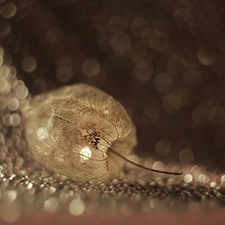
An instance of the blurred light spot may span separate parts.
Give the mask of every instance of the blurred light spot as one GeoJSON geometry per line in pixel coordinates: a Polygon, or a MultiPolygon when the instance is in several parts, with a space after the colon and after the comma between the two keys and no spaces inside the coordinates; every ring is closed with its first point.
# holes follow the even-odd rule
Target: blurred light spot
{"type": "Polygon", "coordinates": [[[213,182],[211,182],[210,185],[211,188],[216,188],[217,184],[215,181],[213,182]]]}
{"type": "Polygon", "coordinates": [[[144,114],[146,115],[149,120],[154,120],[152,121],[157,120],[160,118],[161,114],[161,112],[162,110],[158,107],[150,105],[151,106],[146,105],[148,106],[145,106],[144,110],[144,114]]]}
{"type": "Polygon", "coordinates": [[[108,28],[110,32],[114,33],[125,32],[127,30],[128,26],[128,20],[125,18],[121,16],[115,16],[111,17],[108,23],[108,28]]]}
{"type": "Polygon", "coordinates": [[[4,79],[7,78],[10,72],[9,67],[4,65],[0,66],[0,79],[4,79]]]}
{"type": "Polygon", "coordinates": [[[12,66],[9,67],[10,73],[10,78],[14,78],[16,76],[17,72],[16,68],[12,66]]]}
{"type": "Polygon", "coordinates": [[[190,69],[186,71],[183,75],[183,83],[189,88],[195,88],[199,87],[202,83],[202,79],[201,75],[198,70],[192,69],[190,69]]]}
{"type": "Polygon", "coordinates": [[[221,54],[218,54],[217,56],[217,60],[215,62],[211,67],[213,71],[214,72],[218,75],[221,76],[222,80],[224,76],[225,66],[225,56],[221,54]]]}
{"type": "Polygon", "coordinates": [[[13,202],[15,203],[5,204],[1,204],[0,216],[3,221],[7,223],[14,223],[19,219],[21,215],[21,211],[22,207],[21,206],[18,202],[13,202]]]}
{"type": "Polygon", "coordinates": [[[194,110],[193,109],[192,116],[193,120],[195,124],[199,125],[203,125],[207,123],[208,119],[208,111],[206,107],[202,105],[197,106],[194,110]]]}
{"type": "Polygon", "coordinates": [[[182,63],[187,67],[192,68],[196,68],[198,66],[199,62],[197,57],[189,55],[188,53],[183,52],[181,58],[182,63]]]}
{"type": "Polygon", "coordinates": [[[98,209],[98,203],[96,202],[91,202],[93,203],[89,203],[85,205],[85,214],[90,215],[90,216],[95,215],[98,209]]]}
{"type": "Polygon", "coordinates": [[[169,46],[169,41],[167,39],[160,37],[153,32],[149,32],[148,39],[148,47],[149,47],[157,51],[165,51],[169,46]]]}
{"type": "Polygon", "coordinates": [[[33,186],[34,185],[30,182],[27,186],[27,189],[31,189],[33,186]]]}
{"type": "Polygon", "coordinates": [[[74,199],[74,201],[73,199],[69,205],[69,211],[72,215],[77,216],[78,216],[82,215],[85,209],[85,205],[83,201],[81,200],[74,199]]]}
{"type": "Polygon", "coordinates": [[[36,131],[36,132],[38,140],[40,140],[40,141],[45,139],[48,138],[49,134],[47,130],[45,128],[41,127],[36,131]]]}
{"type": "Polygon", "coordinates": [[[46,211],[51,213],[52,212],[56,211],[56,210],[58,206],[58,201],[56,197],[51,197],[45,201],[44,204],[44,208],[46,211]]]}
{"type": "Polygon", "coordinates": [[[220,46],[218,46],[219,50],[223,53],[224,56],[225,54],[225,34],[224,34],[219,37],[219,41],[218,45],[220,46]]]}
{"type": "Polygon", "coordinates": [[[199,0],[179,0],[180,3],[185,6],[188,7],[194,6],[198,1],[199,0]]]}
{"type": "Polygon", "coordinates": [[[133,68],[133,72],[136,78],[141,81],[144,82],[149,80],[153,75],[153,68],[151,64],[149,64],[148,67],[144,68],[135,67],[133,68]]]}
{"type": "Polygon", "coordinates": [[[154,164],[152,166],[153,169],[158,170],[163,170],[164,169],[164,165],[161,161],[158,161],[154,162],[154,164]]]}
{"type": "Polygon", "coordinates": [[[7,3],[2,7],[1,12],[1,16],[6,19],[12,18],[16,13],[17,9],[16,5],[13,3],[7,3]]]}
{"type": "Polygon", "coordinates": [[[114,34],[111,39],[110,42],[112,47],[116,52],[123,53],[129,50],[131,47],[131,45],[132,47],[130,38],[127,34],[123,33],[117,33],[119,34],[114,34]]]}
{"type": "Polygon", "coordinates": [[[1,21],[0,24],[0,37],[3,37],[10,33],[11,29],[11,25],[7,22],[3,21],[5,22],[1,21]]]}
{"type": "Polygon", "coordinates": [[[225,182],[225,175],[221,176],[221,181],[224,182],[225,182]]]}
{"type": "Polygon", "coordinates": [[[28,94],[28,90],[26,86],[21,86],[23,85],[19,86],[16,90],[16,93],[18,97],[18,98],[23,99],[25,99],[26,98],[28,94]]]}
{"type": "Polygon", "coordinates": [[[193,181],[193,176],[190,174],[186,174],[183,179],[185,181],[183,182],[189,183],[193,181]]]}
{"type": "Polygon", "coordinates": [[[35,58],[30,56],[26,57],[25,57],[22,62],[22,68],[25,72],[29,73],[33,72],[36,68],[37,66],[37,62],[35,58]]]}
{"type": "Polygon", "coordinates": [[[205,182],[206,178],[207,177],[203,174],[200,174],[197,179],[197,181],[202,183],[205,182]]]}
{"type": "Polygon", "coordinates": [[[60,66],[57,70],[56,74],[57,78],[59,81],[65,83],[63,82],[68,82],[73,77],[73,73],[72,68],[71,66],[63,65],[64,66],[60,66]]]}
{"type": "Polygon", "coordinates": [[[158,141],[155,146],[155,150],[158,155],[162,155],[165,156],[169,154],[171,150],[171,146],[170,142],[166,141],[168,140],[163,139],[159,141],[158,141]]]}
{"type": "Polygon", "coordinates": [[[109,12],[106,10],[101,10],[103,11],[99,11],[95,16],[94,14],[93,21],[94,25],[97,29],[102,30],[106,29],[108,25],[108,21],[110,16],[109,12]]]}
{"type": "Polygon", "coordinates": [[[142,17],[138,18],[136,18],[131,22],[130,27],[131,32],[136,36],[140,36],[142,32],[146,29],[150,27],[150,24],[148,20],[142,17]]]}
{"type": "Polygon", "coordinates": [[[163,106],[164,110],[168,113],[175,113],[179,111],[181,106],[181,102],[179,98],[176,95],[172,94],[168,94],[170,95],[166,95],[163,99],[163,106]]]}
{"type": "Polygon", "coordinates": [[[4,50],[0,45],[0,56],[3,56],[4,54],[4,50]]]}
{"type": "Polygon", "coordinates": [[[13,117],[9,114],[5,114],[3,117],[3,124],[7,126],[11,126],[13,122],[13,117]]]}
{"type": "Polygon", "coordinates": [[[179,159],[181,163],[187,164],[191,163],[194,159],[194,155],[192,150],[188,148],[185,148],[181,150],[179,154],[179,159]]]}
{"type": "Polygon", "coordinates": [[[100,71],[100,66],[99,62],[95,59],[93,58],[89,58],[91,59],[86,59],[82,65],[82,71],[84,75],[89,76],[93,76],[97,75],[100,71]]]}
{"type": "Polygon", "coordinates": [[[170,74],[173,75],[182,75],[186,68],[182,61],[180,56],[172,56],[168,59],[167,64],[167,68],[170,74]]]}
{"type": "Polygon", "coordinates": [[[10,111],[14,111],[18,109],[19,105],[19,102],[17,98],[11,98],[10,100],[9,98],[8,104],[8,108],[10,111]]]}
{"type": "MultiPolygon", "coordinates": [[[[140,164],[140,158],[137,156],[133,154],[134,155],[129,155],[128,158],[129,160],[135,162],[136,164],[140,164]]],[[[129,163],[127,163],[127,166],[130,168],[138,168],[136,166],[129,163]]]]}
{"type": "Polygon", "coordinates": [[[89,160],[91,158],[92,154],[92,152],[89,147],[85,147],[81,149],[79,153],[80,153],[80,157],[82,161],[85,160],[89,160]]]}
{"type": "Polygon", "coordinates": [[[213,125],[220,125],[224,123],[225,119],[225,112],[224,108],[223,108],[220,106],[214,106],[209,112],[208,116],[210,121],[213,125]]]}
{"type": "Polygon", "coordinates": [[[202,65],[206,66],[213,65],[217,58],[216,45],[210,40],[211,41],[206,40],[202,40],[199,45],[197,49],[197,55],[199,60],[202,65]]]}
{"type": "Polygon", "coordinates": [[[127,216],[131,216],[133,213],[133,209],[132,211],[131,207],[128,207],[130,206],[126,203],[124,203],[121,208],[121,213],[122,211],[123,215],[127,216]]]}
{"type": "Polygon", "coordinates": [[[220,12],[218,11],[213,7],[207,6],[207,4],[202,6],[204,7],[201,10],[201,18],[205,24],[210,25],[208,26],[213,26],[217,25],[220,21],[220,12]]]}
{"type": "Polygon", "coordinates": [[[172,33],[173,29],[173,24],[166,18],[161,17],[157,18],[154,22],[153,20],[153,30],[155,34],[161,37],[167,37],[172,33]]]}
{"type": "Polygon", "coordinates": [[[36,93],[38,93],[43,92],[47,90],[47,84],[45,80],[43,79],[36,79],[32,84],[32,90],[36,93]]]}
{"type": "Polygon", "coordinates": [[[9,203],[10,203],[14,202],[17,197],[17,194],[15,190],[10,190],[6,191],[3,195],[3,201],[9,203]]]}
{"type": "Polygon", "coordinates": [[[0,66],[2,66],[3,60],[3,58],[0,54],[0,66]]]}
{"type": "MultiPolygon", "coordinates": [[[[7,100],[5,98],[1,97],[0,98],[0,110],[4,110],[6,108],[7,104],[7,100]]],[[[0,91],[1,89],[1,82],[0,84],[0,91]]]]}
{"type": "Polygon", "coordinates": [[[0,93],[2,93],[6,94],[10,92],[11,88],[11,83],[6,79],[2,79],[4,80],[0,80],[0,93]]]}
{"type": "Polygon", "coordinates": [[[21,121],[21,118],[19,114],[17,113],[13,113],[15,114],[12,114],[13,121],[12,126],[14,127],[19,125],[21,121]]]}
{"type": "Polygon", "coordinates": [[[46,35],[47,39],[50,44],[54,44],[60,42],[63,37],[63,31],[58,27],[52,26],[54,27],[50,27],[47,32],[46,35]]]}
{"type": "Polygon", "coordinates": [[[190,99],[190,95],[188,90],[186,89],[188,88],[181,87],[177,87],[175,88],[174,88],[172,93],[176,95],[180,100],[181,101],[181,105],[184,106],[187,104],[190,99]]]}
{"type": "Polygon", "coordinates": [[[18,87],[23,86],[25,85],[23,81],[21,80],[16,80],[13,84],[13,89],[15,93],[18,87]]]}
{"type": "Polygon", "coordinates": [[[173,82],[173,81],[171,77],[168,73],[159,73],[154,77],[153,84],[154,82],[154,86],[158,91],[162,92],[166,92],[168,91],[172,88],[173,82]]]}
{"type": "Polygon", "coordinates": [[[137,68],[142,69],[146,69],[150,67],[152,67],[152,65],[149,61],[145,60],[137,60],[139,61],[135,61],[134,63],[137,68]]]}
{"type": "Polygon", "coordinates": [[[184,19],[189,26],[190,24],[190,27],[200,27],[202,25],[202,21],[200,17],[200,13],[197,13],[190,10],[186,10],[184,13],[184,19]]]}

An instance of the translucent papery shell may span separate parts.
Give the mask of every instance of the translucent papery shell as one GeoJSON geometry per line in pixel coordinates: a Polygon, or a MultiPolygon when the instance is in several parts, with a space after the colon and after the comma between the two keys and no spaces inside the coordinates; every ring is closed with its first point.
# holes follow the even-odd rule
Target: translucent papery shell
{"type": "Polygon", "coordinates": [[[26,134],[28,145],[35,158],[47,169],[77,181],[102,181],[118,177],[124,164],[124,160],[107,150],[111,148],[123,156],[127,157],[131,152],[136,143],[136,133],[135,128],[130,118],[122,105],[112,97],[97,88],[84,84],[76,84],[58,89],[45,94],[39,95],[32,99],[29,110],[24,113],[25,118],[26,134]]]}

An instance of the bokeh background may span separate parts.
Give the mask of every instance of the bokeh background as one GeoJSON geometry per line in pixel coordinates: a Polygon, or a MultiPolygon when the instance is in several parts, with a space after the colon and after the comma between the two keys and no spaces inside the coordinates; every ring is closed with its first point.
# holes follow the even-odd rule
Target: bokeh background
{"type": "MultiPolygon", "coordinates": [[[[79,0],[14,0],[8,1],[0,0],[0,29],[1,59],[2,66],[0,70],[0,89],[4,90],[7,84],[2,80],[7,78],[6,73],[14,79],[20,80],[15,84],[11,81],[15,93],[9,93],[2,91],[1,101],[3,113],[1,127],[4,135],[5,127],[10,127],[13,123],[9,114],[19,109],[18,102],[14,100],[9,101],[16,93],[19,100],[27,97],[29,92],[31,96],[49,91],[62,86],[82,82],[95,86],[103,90],[121,102],[132,118],[137,128],[138,146],[133,150],[141,158],[152,157],[162,168],[161,161],[165,164],[178,164],[182,166],[191,165],[203,168],[214,175],[224,173],[225,165],[225,58],[225,2],[221,0],[79,0]]],[[[21,121],[13,127],[19,126],[22,132],[22,114],[21,121]]],[[[14,123],[18,122],[18,116],[14,116],[14,123]]],[[[198,181],[203,181],[202,176],[198,181]]]]}
{"type": "Polygon", "coordinates": [[[4,64],[14,65],[18,72],[17,77],[23,80],[31,93],[33,95],[73,83],[84,82],[99,87],[120,101],[126,108],[137,126],[138,142],[137,152],[141,155],[150,155],[155,158],[165,160],[177,160],[186,163],[194,162],[205,165],[210,169],[224,169],[225,147],[225,123],[224,95],[225,58],[224,1],[194,0],[143,0],[139,1],[133,0],[106,0],[102,1],[92,0],[41,1],[33,0],[23,0],[21,1],[1,1],[1,43],[5,50],[4,64]]]}

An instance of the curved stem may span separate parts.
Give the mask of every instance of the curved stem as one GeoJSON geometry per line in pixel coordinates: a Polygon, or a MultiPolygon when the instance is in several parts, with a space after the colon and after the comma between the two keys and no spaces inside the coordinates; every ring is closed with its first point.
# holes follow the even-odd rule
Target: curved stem
{"type": "Polygon", "coordinates": [[[120,154],[114,150],[110,148],[107,150],[109,151],[123,159],[127,162],[140,168],[151,171],[159,173],[174,175],[180,175],[184,173],[182,172],[172,172],[157,170],[146,167],[136,163],[132,161],[131,161],[120,154]]]}

